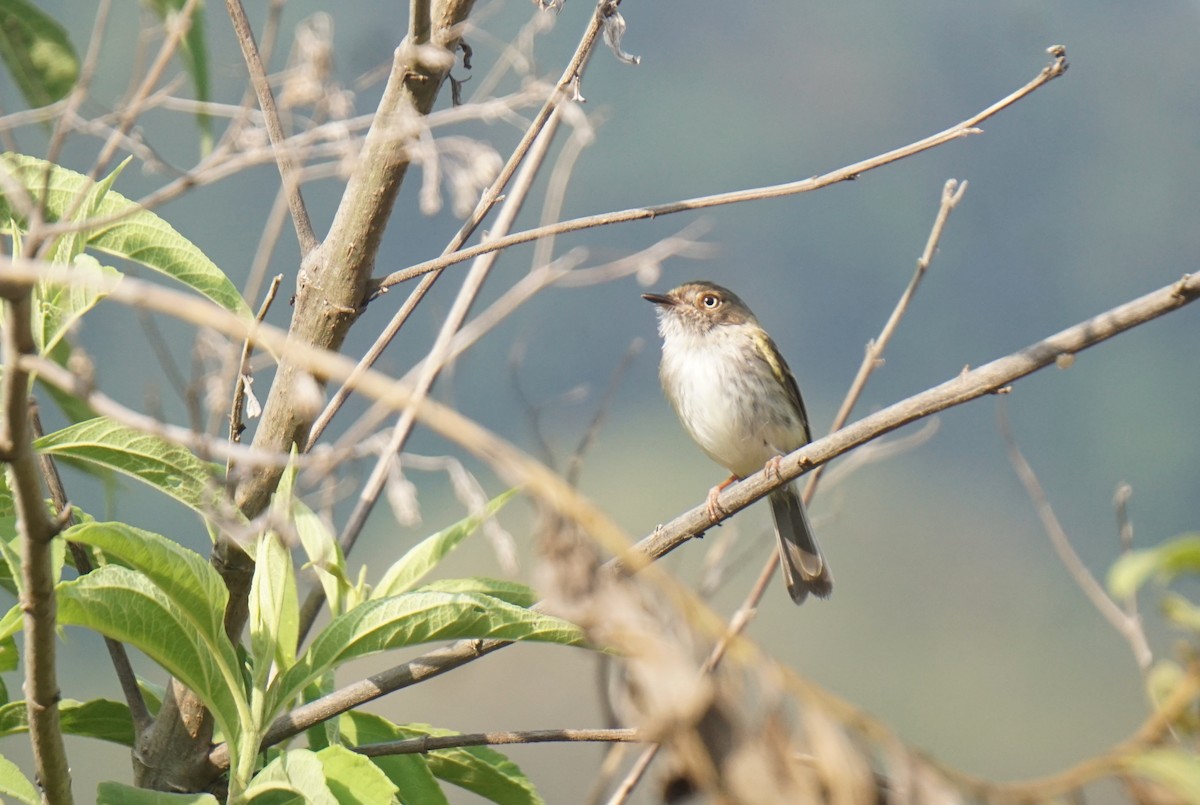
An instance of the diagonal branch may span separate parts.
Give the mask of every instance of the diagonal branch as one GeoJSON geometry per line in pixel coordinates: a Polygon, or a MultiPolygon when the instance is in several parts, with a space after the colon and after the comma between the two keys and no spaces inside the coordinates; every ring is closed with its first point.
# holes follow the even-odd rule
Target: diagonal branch
{"type": "Polygon", "coordinates": [[[286,138],[275,102],[274,96],[258,46],[241,0],[226,0],[226,7],[242,52],[253,87],[258,99],[267,133],[275,150],[276,163],[278,167],[296,231],[302,256],[307,256],[318,244],[301,192],[298,169],[292,159],[291,151],[284,146],[286,138]]]}
{"type": "MultiPolygon", "coordinates": [[[[781,461],[778,474],[773,469],[759,472],[725,490],[719,498],[720,509],[728,517],[810,470],[860,445],[907,424],[980,397],[1004,391],[1013,382],[1055,363],[1060,356],[1074,354],[1200,299],[1200,275],[1186,275],[1182,280],[1098,315],[1040,341],[888,407],[796,451],[781,461]]],[[[273,745],[342,712],[466,664],[511,644],[500,640],[462,640],[427,653],[415,659],[361,680],[297,709],[277,720],[266,734],[263,745],[273,745]]],[[[704,502],[649,535],[609,566],[627,569],[657,559],[713,526],[704,502]]],[[[577,516],[563,503],[570,490],[559,490],[565,497],[546,499],[569,516],[577,516]]],[[[447,438],[458,439],[454,432],[422,417],[431,428],[447,438]]],[[[229,763],[226,748],[218,746],[211,757],[214,763],[229,763]]],[[[478,454],[479,448],[470,436],[459,443],[478,454]]],[[[529,486],[533,494],[541,494],[542,488],[531,479],[529,486]]],[[[495,458],[489,450],[482,457],[495,458]]]]}
{"type": "Polygon", "coordinates": [[[645,740],[638,729],[631,728],[614,728],[610,729],[559,729],[459,734],[440,736],[428,735],[416,738],[362,745],[351,747],[354,752],[370,757],[378,757],[405,754],[422,754],[441,749],[475,746],[556,742],[639,742],[645,740]]]}
{"type": "Polygon", "coordinates": [[[861,174],[973,134],[981,133],[978,125],[1066,72],[1065,48],[1054,46],[1048,51],[1055,60],[1026,85],[975,115],[948,129],[905,146],[812,178],[776,185],[717,194],[657,205],[629,209],[578,218],[534,228],[495,239],[430,260],[390,274],[376,283],[378,289],[383,290],[410,279],[471,259],[480,254],[501,249],[555,235],[617,223],[652,219],[671,214],[730,204],[783,197],[808,192],[842,182],[857,179],[861,174]]]}
{"type": "Polygon", "coordinates": [[[1144,675],[1149,670],[1153,657],[1138,615],[1126,612],[1117,605],[1090,571],[1073,547],[1065,530],[1057,517],[1035,472],[1018,447],[1004,408],[1000,406],[998,410],[998,426],[1013,468],[1030,498],[1055,551],[1063,565],[1092,605],[1129,644],[1139,668],[1144,675]]]}

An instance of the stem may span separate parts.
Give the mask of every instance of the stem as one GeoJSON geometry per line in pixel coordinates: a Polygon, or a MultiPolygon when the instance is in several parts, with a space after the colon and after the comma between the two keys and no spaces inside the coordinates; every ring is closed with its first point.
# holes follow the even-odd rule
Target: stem
{"type": "Polygon", "coordinates": [[[4,416],[0,432],[1,457],[8,465],[8,482],[13,494],[22,549],[20,605],[24,613],[24,694],[36,776],[42,786],[43,802],[64,805],[72,802],[70,771],[61,729],[58,702],[61,697],[56,670],[56,579],[51,554],[51,543],[61,526],[50,519],[43,497],[39,469],[33,448],[29,412],[30,373],[18,366],[22,355],[36,354],[37,349],[32,336],[32,308],[31,289],[5,285],[0,291],[7,299],[3,333],[3,376],[0,387],[4,416]]]}

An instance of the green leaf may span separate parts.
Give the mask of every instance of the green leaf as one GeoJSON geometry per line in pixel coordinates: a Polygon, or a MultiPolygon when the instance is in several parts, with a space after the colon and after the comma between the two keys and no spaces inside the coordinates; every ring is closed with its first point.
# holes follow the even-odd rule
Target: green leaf
{"type": "Polygon", "coordinates": [[[340,805],[391,805],[398,788],[381,769],[376,766],[368,758],[337,745],[320,750],[317,755],[323,765],[326,782],[340,805]]]}
{"type": "MultiPolygon", "coordinates": [[[[94,418],[98,415],[88,404],[79,397],[64,391],[53,385],[45,382],[37,377],[39,387],[45,391],[64,415],[66,421],[73,424],[94,418]]],[[[57,343],[45,356],[52,360],[60,366],[66,369],[73,350],[65,339],[60,339],[57,343]]]]}
{"type": "Polygon", "coordinates": [[[293,749],[282,754],[261,770],[253,779],[245,792],[245,799],[259,805],[274,805],[293,802],[314,805],[339,805],[326,783],[323,764],[316,754],[306,749],[293,749]]]}
{"type": "MultiPolygon", "coordinates": [[[[19,664],[19,655],[14,638],[10,636],[0,640],[0,672],[15,671],[19,664]]],[[[7,701],[7,692],[3,690],[4,696],[4,700],[7,701]]]]}
{"type": "Polygon", "coordinates": [[[251,650],[254,662],[253,676],[259,689],[265,689],[272,661],[281,672],[294,665],[299,629],[299,610],[294,573],[290,554],[277,534],[269,532],[260,542],[249,600],[250,614],[251,650]]]}
{"type": "Polygon", "coordinates": [[[327,671],[352,659],[373,653],[432,641],[465,638],[542,641],[581,646],[584,641],[580,629],[562,619],[507,604],[497,599],[477,595],[430,592],[411,592],[385,599],[371,600],[332,620],[316,638],[303,657],[292,669],[276,678],[273,685],[277,701],[288,700],[311,681],[327,671]]]}
{"type": "Polygon", "coordinates": [[[97,805],[218,805],[218,801],[213,795],[205,793],[195,793],[189,794],[159,792],[136,788],[120,782],[101,782],[97,788],[97,805]]]}
{"type": "MultiPolygon", "coordinates": [[[[81,702],[65,698],[59,704],[61,730],[67,734],[97,739],[132,747],[134,742],[132,722],[128,707],[123,703],[102,699],[81,702]]],[[[28,727],[26,702],[14,701],[0,707],[0,737],[27,732],[28,727]]]]}
{"type": "MultiPolygon", "coordinates": [[[[516,764],[499,752],[487,746],[435,750],[426,754],[428,767],[437,778],[461,787],[489,800],[504,805],[535,805],[543,802],[532,783],[516,764]]],[[[454,735],[458,733],[421,724],[394,725],[377,716],[354,712],[342,716],[344,736],[353,736],[355,746],[388,741],[422,737],[454,735]]],[[[385,769],[384,762],[404,756],[374,757],[375,762],[385,769]]],[[[404,786],[393,778],[400,785],[402,797],[408,795],[404,786]]]]}
{"type": "MultiPolygon", "coordinates": [[[[401,800],[406,803],[426,805],[449,805],[447,800],[424,755],[413,754],[382,756],[371,758],[372,763],[383,772],[398,787],[401,800]]],[[[342,736],[353,746],[357,746],[401,739],[407,735],[398,727],[380,716],[353,710],[337,719],[342,736]]]]}
{"type": "Polygon", "coordinates": [[[249,716],[236,653],[223,632],[215,638],[208,633],[207,615],[197,617],[176,602],[180,597],[176,590],[169,595],[144,574],[118,565],[109,565],[58,587],[59,624],[82,626],[131,645],[146,654],[199,696],[231,743],[236,745],[249,716]]]}
{"type": "Polygon", "coordinates": [[[340,545],[318,515],[298,498],[293,500],[293,524],[309,563],[323,588],[331,613],[336,616],[342,614],[351,605],[350,600],[354,586],[347,574],[345,557],[340,545]]]}
{"type": "Polygon", "coordinates": [[[473,593],[489,596],[519,607],[529,608],[540,599],[535,591],[525,584],[483,577],[470,577],[438,580],[421,586],[416,591],[433,591],[455,593],[473,593]]]}
{"type": "Polygon", "coordinates": [[[0,619],[0,639],[9,640],[16,634],[22,630],[23,622],[23,614],[19,603],[11,607],[7,613],[0,619]]]}
{"type": "Polygon", "coordinates": [[[86,225],[89,220],[98,215],[102,202],[125,167],[133,158],[128,156],[119,166],[101,180],[81,186],[87,189],[81,199],[76,200],[67,212],[71,214],[71,220],[80,226],[77,231],[66,233],[58,238],[49,254],[49,261],[57,265],[71,265],[85,250],[90,234],[89,229],[86,225]]]}
{"type": "Polygon", "coordinates": [[[1200,608],[1183,596],[1176,593],[1168,593],[1164,597],[1162,602],[1163,612],[1166,618],[1178,626],[1195,632],[1200,631],[1200,608]]]}
{"type": "Polygon", "coordinates": [[[0,55],[30,108],[42,107],[66,97],[78,80],[79,60],[64,28],[54,19],[24,0],[0,0],[0,55]]]}
{"type": "Polygon", "coordinates": [[[1132,772],[1165,787],[1186,802],[1200,802],[1200,761],[1193,753],[1174,748],[1149,749],[1127,761],[1127,768],[1132,772]]]}
{"type": "Polygon", "coordinates": [[[162,590],[193,624],[190,628],[201,630],[205,639],[216,642],[225,637],[223,618],[228,598],[228,590],[220,576],[206,558],[163,536],[118,522],[86,522],[71,527],[62,533],[65,540],[99,548],[110,561],[115,561],[142,573],[162,590]]]}
{"type": "Polygon", "coordinates": [[[35,447],[39,452],[66,460],[116,471],[137,479],[191,508],[203,517],[210,517],[213,512],[229,508],[222,505],[224,498],[216,479],[219,467],[203,462],[185,448],[153,435],[122,425],[104,417],[97,417],[46,435],[35,441],[35,447]]]}
{"type": "Polygon", "coordinates": [[[475,531],[509,501],[517,491],[513,489],[503,493],[488,503],[483,512],[468,517],[442,531],[427,538],[414,547],[390,567],[372,594],[372,598],[382,598],[408,591],[464,539],[475,531]]]}
{"type": "MultiPolygon", "coordinates": [[[[7,589],[11,586],[16,597],[20,598],[22,584],[23,542],[20,536],[14,535],[7,539],[0,539],[0,555],[3,559],[3,569],[0,573],[0,585],[7,589]]],[[[54,540],[50,544],[52,570],[54,581],[60,579],[65,562],[66,546],[62,540],[54,540]]],[[[47,512],[52,517],[56,516],[53,506],[47,501],[47,512]]]]}
{"type": "Polygon", "coordinates": [[[1133,551],[1122,556],[1111,568],[1108,578],[1108,585],[1115,598],[1123,600],[1130,598],[1152,576],[1157,576],[1165,582],[1184,572],[1195,574],[1200,573],[1200,534],[1187,534],[1165,543],[1155,548],[1133,551]]]}
{"type": "Polygon", "coordinates": [[[8,798],[26,805],[41,805],[41,799],[40,795],[32,783],[27,779],[13,762],[0,755],[0,797],[8,798]]]}
{"type": "MultiPolygon", "coordinates": [[[[80,319],[107,294],[90,285],[59,285],[41,284],[35,298],[36,309],[35,316],[34,338],[40,354],[45,355],[55,349],[80,319]]],[[[114,280],[120,279],[121,274],[113,268],[102,266],[91,255],[81,254],[74,258],[75,264],[92,270],[114,280]]]]}
{"type": "MultiPolygon", "coordinates": [[[[189,28],[178,54],[186,69],[191,76],[197,101],[206,102],[210,99],[204,27],[204,2],[199,2],[195,5],[189,28]]],[[[164,21],[169,21],[171,15],[180,13],[187,0],[148,0],[148,3],[164,21]]],[[[211,118],[206,112],[197,112],[197,123],[201,132],[201,154],[208,154],[211,149],[212,141],[211,118]]]]}
{"type": "MultiPolygon", "coordinates": [[[[248,318],[252,315],[236,287],[204,253],[161,218],[114,191],[109,191],[97,206],[96,215],[108,222],[99,222],[88,230],[87,246],[98,251],[133,261],[173,278],[225,308],[248,318]]],[[[7,170],[36,202],[44,200],[47,217],[55,222],[71,211],[79,194],[89,192],[93,183],[86,176],[35,158],[9,153],[0,156],[0,169],[7,170]]],[[[15,219],[24,224],[16,207],[0,194],[0,221],[15,219]]]]}

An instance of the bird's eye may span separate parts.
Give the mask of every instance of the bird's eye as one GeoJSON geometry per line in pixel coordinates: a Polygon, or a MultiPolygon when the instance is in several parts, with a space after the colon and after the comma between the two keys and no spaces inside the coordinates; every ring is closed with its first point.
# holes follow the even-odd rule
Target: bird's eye
{"type": "Polygon", "coordinates": [[[704,294],[701,298],[701,304],[707,309],[712,310],[717,308],[721,303],[720,297],[714,294],[708,293],[710,294],[704,294]]]}

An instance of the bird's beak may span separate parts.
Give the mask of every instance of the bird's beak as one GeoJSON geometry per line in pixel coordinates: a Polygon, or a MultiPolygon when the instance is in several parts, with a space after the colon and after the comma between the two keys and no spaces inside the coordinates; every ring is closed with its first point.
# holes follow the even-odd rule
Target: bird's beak
{"type": "Polygon", "coordinates": [[[657,294],[643,294],[642,298],[656,305],[670,307],[676,306],[676,301],[669,296],[657,294]]]}

